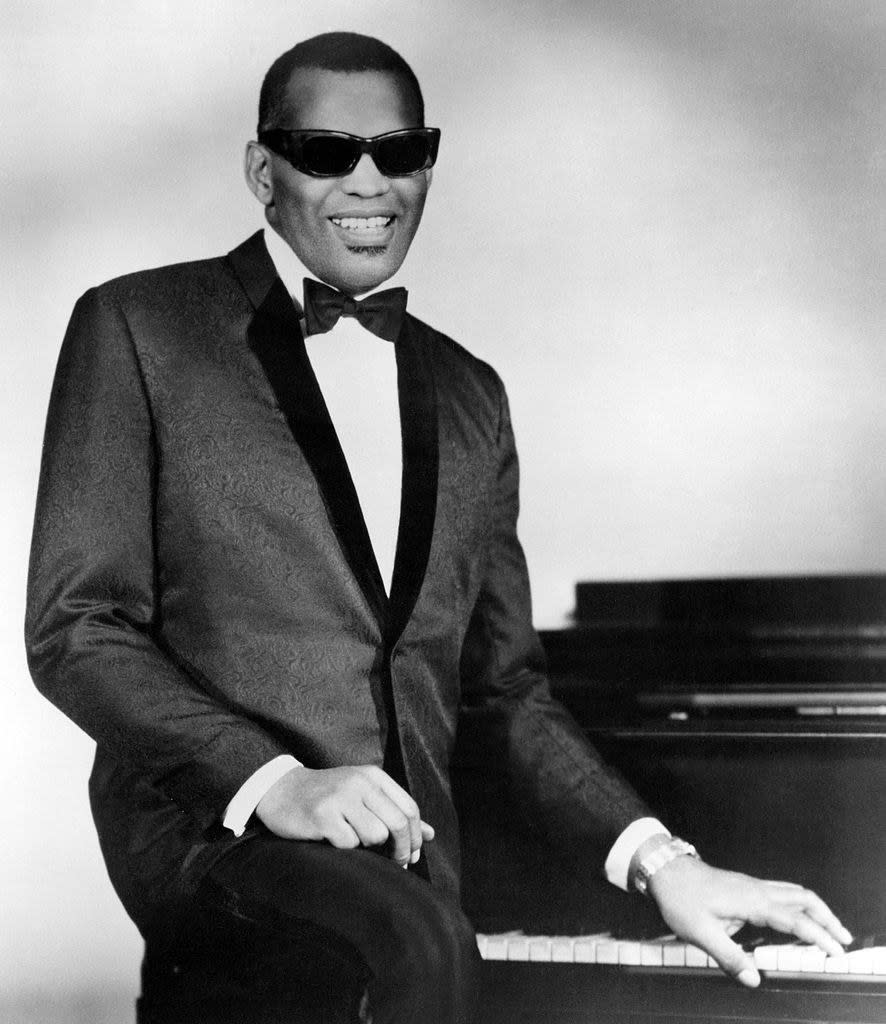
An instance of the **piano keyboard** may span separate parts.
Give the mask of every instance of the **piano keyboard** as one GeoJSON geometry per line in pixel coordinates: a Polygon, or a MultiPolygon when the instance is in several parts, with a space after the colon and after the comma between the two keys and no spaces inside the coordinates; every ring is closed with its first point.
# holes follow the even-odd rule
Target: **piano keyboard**
{"type": "MultiPolygon", "coordinates": [[[[561,963],[615,965],[626,967],[680,970],[720,970],[715,960],[699,948],[670,936],[651,941],[619,940],[608,934],[577,936],[527,936],[519,931],[498,935],[477,934],[477,942],[483,960],[534,963],[561,963]]],[[[788,942],[779,945],[760,945],[750,950],[758,969],[764,974],[819,976],[833,979],[837,976],[850,976],[855,981],[868,980],[886,982],[886,946],[856,949],[839,956],[828,956],[816,947],[788,942]]]]}
{"type": "Polygon", "coordinates": [[[617,939],[609,934],[573,936],[541,936],[513,932],[505,934],[478,934],[477,942],[483,961],[481,997],[484,1024],[805,1024],[884,1024],[886,1020],[886,946],[873,945],[830,958],[811,946],[787,942],[783,945],[759,944],[749,949],[763,978],[759,989],[746,989],[725,976],[703,950],[670,937],[654,941],[617,939]]]}

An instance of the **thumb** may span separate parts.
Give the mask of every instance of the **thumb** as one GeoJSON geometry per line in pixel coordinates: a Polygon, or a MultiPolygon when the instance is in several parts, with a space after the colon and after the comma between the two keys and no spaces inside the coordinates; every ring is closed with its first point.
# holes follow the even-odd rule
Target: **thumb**
{"type": "Polygon", "coordinates": [[[746,987],[755,988],[760,985],[760,975],[751,956],[730,938],[720,923],[713,918],[706,927],[698,930],[694,940],[698,945],[711,955],[726,974],[746,987]]]}

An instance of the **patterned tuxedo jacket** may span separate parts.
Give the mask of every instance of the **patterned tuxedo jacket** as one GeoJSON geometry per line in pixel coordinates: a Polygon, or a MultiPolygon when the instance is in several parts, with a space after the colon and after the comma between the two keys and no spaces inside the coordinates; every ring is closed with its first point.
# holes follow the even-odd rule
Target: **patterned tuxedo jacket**
{"type": "Polygon", "coordinates": [[[349,472],[305,351],[296,308],[278,277],[259,233],[226,256],[125,276],[86,293],[77,304],[63,346],[50,402],[32,552],[26,632],[32,673],[41,691],[97,741],[89,793],[110,877],[133,919],[146,930],[156,909],[192,892],[211,863],[239,840],[218,824],[228,801],[253,771],[278,754],[291,753],[309,767],[394,762],[438,838],[424,848],[431,883],[454,895],[458,888],[458,834],[448,775],[460,712],[469,719],[540,822],[600,860],[626,823],[647,812],[633,793],[603,765],[565,711],[550,698],[539,641],[532,627],[526,566],[517,538],[518,468],[505,394],[497,374],[448,338],[407,314],[396,347],[404,465],[399,535],[390,599],[384,590],[349,472]]]}

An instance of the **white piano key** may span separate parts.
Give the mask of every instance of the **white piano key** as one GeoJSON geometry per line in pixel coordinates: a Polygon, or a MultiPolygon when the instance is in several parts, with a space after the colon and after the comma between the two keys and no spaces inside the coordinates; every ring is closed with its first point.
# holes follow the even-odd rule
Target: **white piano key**
{"type": "Polygon", "coordinates": [[[530,940],[529,945],[529,960],[533,962],[550,962],[552,958],[551,951],[551,939],[544,937],[538,937],[530,940]]]}
{"type": "Polygon", "coordinates": [[[886,976],[886,947],[874,947],[872,950],[872,974],[880,976],[886,976]]]}
{"type": "Polygon", "coordinates": [[[758,946],[753,951],[753,956],[755,965],[759,970],[768,971],[776,971],[778,968],[778,946],[758,946]]]}
{"type": "Polygon", "coordinates": [[[869,975],[873,973],[873,950],[869,948],[864,948],[847,953],[846,956],[849,963],[849,973],[853,975],[869,975]]]}
{"type": "Polygon", "coordinates": [[[830,956],[826,958],[825,965],[825,973],[836,974],[849,974],[849,968],[848,953],[836,956],[830,956]]]}
{"type": "Polygon", "coordinates": [[[602,940],[597,942],[595,946],[596,962],[599,964],[619,964],[619,943],[614,940],[602,940]]]}
{"type": "Polygon", "coordinates": [[[617,957],[614,961],[598,960],[598,947],[600,943],[615,944],[609,933],[597,933],[575,937],[573,953],[575,963],[594,963],[617,962],[617,957]]]}
{"type": "Polygon", "coordinates": [[[621,941],[618,946],[618,963],[621,965],[641,965],[641,960],[640,943],[635,941],[621,941]]]}
{"type": "Polygon", "coordinates": [[[595,939],[587,937],[583,937],[575,940],[573,951],[574,958],[574,962],[579,963],[596,963],[597,943],[595,939]]]}
{"type": "Polygon", "coordinates": [[[675,941],[662,944],[663,962],[663,966],[682,967],[686,965],[686,954],[687,948],[685,943],[675,941]]]}
{"type": "Polygon", "coordinates": [[[775,947],[777,950],[777,970],[785,972],[800,972],[802,969],[803,947],[797,944],[789,943],[775,947]]]}
{"type": "Polygon", "coordinates": [[[481,948],[481,953],[486,960],[495,960],[504,961],[508,959],[508,940],[506,936],[496,935],[491,936],[483,936],[485,939],[485,948],[481,948]]]}
{"type": "Polygon", "coordinates": [[[475,937],[481,958],[486,959],[486,948],[488,944],[488,936],[478,933],[475,937]]]}
{"type": "Polygon", "coordinates": [[[568,937],[556,937],[551,940],[551,958],[552,962],[574,962],[574,953],[575,939],[568,937]]]}
{"type": "Polygon", "coordinates": [[[663,946],[661,943],[647,942],[642,942],[640,948],[640,961],[642,966],[663,966],[663,946]]]}
{"type": "Polygon", "coordinates": [[[685,959],[687,967],[708,967],[708,956],[706,952],[691,944],[686,944],[686,950],[685,959]]]}
{"type": "Polygon", "coordinates": [[[803,948],[801,959],[801,971],[808,973],[823,973],[827,957],[826,952],[815,946],[807,946],[803,948]]]}
{"type": "Polygon", "coordinates": [[[507,949],[507,959],[511,961],[528,962],[529,958],[529,938],[521,935],[508,938],[507,949]]]}

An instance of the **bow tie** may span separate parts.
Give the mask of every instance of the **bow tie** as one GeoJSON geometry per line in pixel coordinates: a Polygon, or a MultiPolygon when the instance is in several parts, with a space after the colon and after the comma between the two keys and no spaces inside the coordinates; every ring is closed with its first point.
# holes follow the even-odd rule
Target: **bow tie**
{"type": "Polygon", "coordinates": [[[407,293],[405,288],[393,288],[374,293],[363,300],[359,301],[313,279],[304,278],[304,291],[305,333],[309,335],[327,332],[332,329],[341,316],[355,317],[367,330],[388,341],[395,342],[398,335],[406,307],[407,293]]]}

